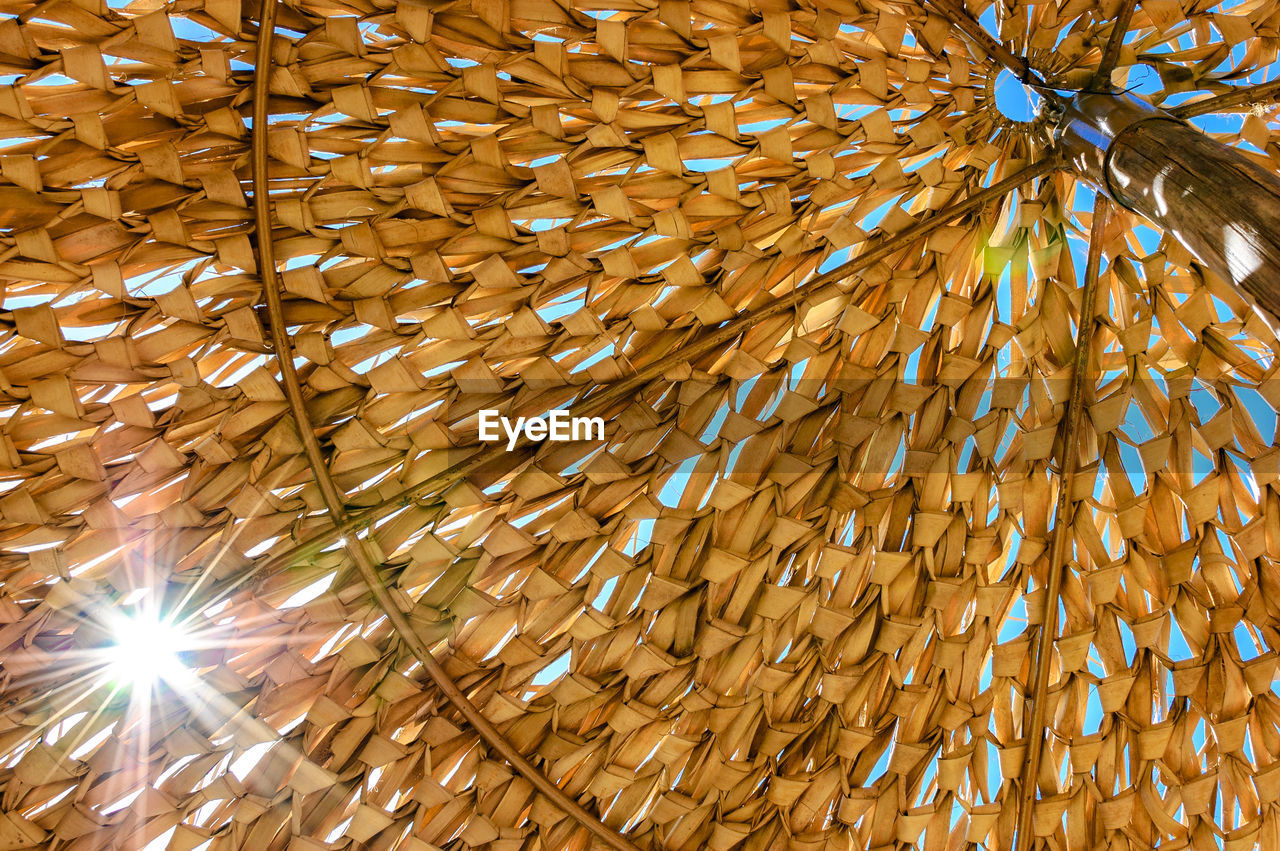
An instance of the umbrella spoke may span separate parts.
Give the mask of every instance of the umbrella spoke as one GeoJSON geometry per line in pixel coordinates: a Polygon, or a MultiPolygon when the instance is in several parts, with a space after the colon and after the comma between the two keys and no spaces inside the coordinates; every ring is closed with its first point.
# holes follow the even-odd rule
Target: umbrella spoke
{"type": "Polygon", "coordinates": [[[1067,408],[1059,425],[1061,461],[1057,500],[1050,543],[1046,593],[1032,662],[1033,679],[1028,700],[1030,717],[1026,732],[1027,754],[1018,811],[1017,849],[1029,851],[1033,846],[1032,818],[1044,745],[1047,689],[1053,644],[1058,630],[1058,606],[1075,508],[1072,498],[1078,463],[1079,429],[1085,404],[1092,339],[1096,324],[1098,284],[1103,241],[1109,202],[1101,193],[1096,193],[1082,292],[1080,314],[1067,408]]]}
{"type": "Polygon", "coordinates": [[[1113,25],[1107,45],[1093,79],[1092,89],[1111,88],[1110,76],[1116,65],[1137,4],[1137,0],[1125,0],[1113,25]]]}
{"type": "Polygon", "coordinates": [[[948,0],[928,0],[929,4],[971,40],[990,57],[1015,75],[1024,82],[1033,82],[1043,85],[1043,81],[1034,73],[1025,59],[1015,54],[1002,44],[962,7],[955,6],[948,0]]]}
{"type": "Polygon", "coordinates": [[[1249,111],[1256,105],[1269,103],[1280,96],[1280,79],[1237,89],[1220,95],[1174,107],[1168,111],[1177,117],[1187,119],[1215,112],[1240,111],[1249,111]]]}

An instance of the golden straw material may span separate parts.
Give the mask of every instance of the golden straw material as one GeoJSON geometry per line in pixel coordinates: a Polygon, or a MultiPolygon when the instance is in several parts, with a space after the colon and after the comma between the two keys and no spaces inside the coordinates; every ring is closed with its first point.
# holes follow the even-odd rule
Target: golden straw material
{"type": "Polygon", "coordinates": [[[1277,693],[1280,509],[1275,337],[1267,322],[1181,243],[1077,181],[1053,146],[1053,115],[1010,117],[1007,94],[1131,90],[1275,172],[1276,9],[1266,3],[768,3],[499,0],[362,3],[54,0],[0,7],[0,771],[0,849],[319,851],[323,849],[1020,849],[1280,848],[1280,704],[1277,693]],[[480,440],[487,412],[530,419],[557,410],[603,421],[603,437],[480,440]]]}

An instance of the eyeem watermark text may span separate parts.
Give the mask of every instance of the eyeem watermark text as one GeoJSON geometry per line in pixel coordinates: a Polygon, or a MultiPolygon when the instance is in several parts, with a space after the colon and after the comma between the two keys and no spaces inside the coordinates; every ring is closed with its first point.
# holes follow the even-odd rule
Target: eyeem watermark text
{"type": "Polygon", "coordinates": [[[586,440],[604,440],[605,424],[602,417],[572,417],[566,410],[552,410],[544,417],[518,417],[513,420],[500,414],[497,409],[480,409],[479,414],[479,439],[485,442],[500,442],[504,433],[507,441],[507,452],[514,449],[522,433],[530,441],[550,440],[556,442],[564,442],[586,440]]]}

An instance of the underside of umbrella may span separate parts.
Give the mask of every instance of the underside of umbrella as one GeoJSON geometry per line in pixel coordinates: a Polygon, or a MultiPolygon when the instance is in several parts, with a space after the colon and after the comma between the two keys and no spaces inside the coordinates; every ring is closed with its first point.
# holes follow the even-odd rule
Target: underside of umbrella
{"type": "Polygon", "coordinates": [[[917,849],[1280,848],[1280,572],[1280,444],[1275,443],[1280,286],[1279,7],[1269,2],[758,0],[49,0],[0,6],[0,851],[429,849],[917,849]]]}

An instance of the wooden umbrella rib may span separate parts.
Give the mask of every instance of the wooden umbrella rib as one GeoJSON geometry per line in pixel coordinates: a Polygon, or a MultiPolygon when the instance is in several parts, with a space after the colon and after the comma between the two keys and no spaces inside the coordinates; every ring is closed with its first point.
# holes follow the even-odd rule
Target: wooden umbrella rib
{"type": "Polygon", "coordinates": [[[1176,106],[1168,111],[1175,116],[1186,119],[1214,112],[1226,111],[1236,107],[1270,102],[1280,96],[1280,79],[1242,88],[1203,100],[1176,106]]]}
{"type": "MultiPolygon", "coordinates": [[[[960,216],[970,213],[1021,185],[1049,173],[1061,165],[1057,156],[1049,156],[1020,170],[1011,176],[895,235],[887,237],[871,250],[814,279],[768,305],[752,310],[709,331],[698,339],[632,374],[598,395],[589,397],[575,413],[585,415],[604,408],[619,398],[632,394],[647,381],[673,367],[699,356],[764,319],[783,311],[890,255],[960,216]]],[[[253,573],[273,571],[326,548],[337,538],[367,527],[413,500],[438,492],[506,453],[505,447],[499,445],[460,462],[413,486],[404,489],[361,511],[348,515],[339,523],[316,532],[293,547],[262,563],[253,573]]],[[[245,582],[249,576],[241,576],[236,582],[245,582]]]]}
{"type": "Polygon", "coordinates": [[[1036,78],[1028,62],[1005,47],[961,7],[954,5],[948,0],[926,0],[934,9],[968,37],[989,56],[1024,82],[1043,82],[1036,78]]]}
{"type": "Polygon", "coordinates": [[[1027,754],[1018,809],[1017,850],[1030,851],[1034,842],[1032,820],[1044,741],[1046,698],[1052,647],[1058,627],[1058,606],[1073,518],[1071,498],[1078,460],[1078,437],[1089,370],[1088,366],[1094,328],[1104,226],[1110,202],[1100,193],[1096,193],[1077,333],[1075,354],[1067,409],[1060,423],[1062,461],[1050,548],[1046,593],[1032,662],[1033,678],[1029,699],[1030,719],[1026,732],[1027,754]]]}
{"type": "Polygon", "coordinates": [[[1137,4],[1137,0],[1125,0],[1115,21],[1109,37],[1107,45],[1094,76],[1091,88],[1100,89],[1111,89],[1110,76],[1116,65],[1137,4]]]}
{"type": "MultiPolygon", "coordinates": [[[[251,166],[256,236],[256,258],[269,320],[271,338],[288,404],[335,532],[348,527],[344,499],[328,469],[325,458],[307,414],[286,323],[275,263],[267,167],[267,130],[269,119],[269,75],[260,71],[270,66],[271,43],[278,0],[263,0],[259,8],[259,34],[255,52],[251,146],[251,166]]],[[[508,739],[486,718],[449,676],[411,625],[382,582],[379,572],[360,535],[349,535],[344,543],[367,587],[395,632],[419,661],[430,678],[479,736],[542,794],[602,841],[619,851],[638,851],[638,847],[595,817],[528,761],[508,739]]]]}

